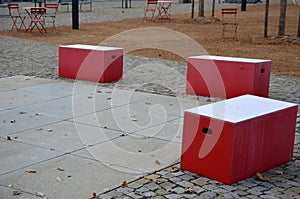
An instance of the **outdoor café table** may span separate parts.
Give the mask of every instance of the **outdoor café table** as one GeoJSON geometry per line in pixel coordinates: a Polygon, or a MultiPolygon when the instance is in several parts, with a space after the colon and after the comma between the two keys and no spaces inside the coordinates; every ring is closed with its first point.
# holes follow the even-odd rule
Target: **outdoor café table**
{"type": "Polygon", "coordinates": [[[34,28],[35,27],[38,29],[41,34],[47,32],[46,29],[45,24],[45,20],[46,8],[44,7],[24,7],[24,9],[29,16],[30,18],[30,24],[26,30],[24,31],[27,32],[30,30],[30,33],[34,28]]]}
{"type": "Polygon", "coordinates": [[[170,19],[170,15],[171,5],[173,2],[173,0],[159,0],[157,1],[158,5],[157,7],[158,13],[157,18],[160,19],[165,19],[169,20],[170,19]]]}

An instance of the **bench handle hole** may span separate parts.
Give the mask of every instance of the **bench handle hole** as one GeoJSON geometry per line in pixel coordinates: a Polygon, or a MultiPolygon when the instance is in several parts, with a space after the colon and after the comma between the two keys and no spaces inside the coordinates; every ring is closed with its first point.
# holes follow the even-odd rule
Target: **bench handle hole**
{"type": "Polygon", "coordinates": [[[212,135],[213,132],[212,131],[210,128],[203,127],[202,130],[203,133],[205,134],[212,135]]]}
{"type": "Polygon", "coordinates": [[[261,69],[261,71],[259,72],[264,73],[265,71],[265,69],[261,69]]]}

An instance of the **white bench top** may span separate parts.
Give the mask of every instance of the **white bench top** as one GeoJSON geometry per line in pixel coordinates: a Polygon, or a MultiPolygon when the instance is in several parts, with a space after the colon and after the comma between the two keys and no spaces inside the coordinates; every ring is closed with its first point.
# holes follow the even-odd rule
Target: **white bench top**
{"type": "Polygon", "coordinates": [[[212,56],[206,55],[203,55],[199,56],[192,56],[188,58],[200,59],[216,61],[223,61],[236,62],[253,63],[272,62],[271,61],[271,60],[254,59],[246,58],[227,57],[219,56],[212,56]]]}
{"type": "Polygon", "coordinates": [[[244,95],[238,97],[229,99],[211,104],[205,105],[190,109],[186,110],[188,112],[221,120],[233,123],[236,123],[267,114],[278,111],[295,106],[297,106],[297,104],[290,103],[251,95],[244,95]]]}
{"type": "Polygon", "coordinates": [[[113,47],[101,46],[86,45],[80,44],[75,44],[73,45],[63,45],[59,47],[72,48],[84,49],[91,50],[107,51],[114,50],[119,50],[124,48],[113,47]]]}

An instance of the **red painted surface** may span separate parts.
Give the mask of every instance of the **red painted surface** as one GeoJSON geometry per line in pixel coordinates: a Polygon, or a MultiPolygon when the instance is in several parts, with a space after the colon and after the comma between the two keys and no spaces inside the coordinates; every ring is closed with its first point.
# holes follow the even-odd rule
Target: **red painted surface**
{"type": "Polygon", "coordinates": [[[122,78],[123,68],[123,49],[113,49],[107,50],[106,46],[102,51],[100,46],[96,50],[80,48],[76,48],[67,46],[60,46],[59,49],[59,62],[58,73],[59,77],[91,81],[96,82],[110,82],[119,80],[122,78]]]}
{"type": "Polygon", "coordinates": [[[181,161],[181,168],[227,184],[231,184],[245,179],[254,175],[258,172],[262,172],[288,162],[292,160],[294,144],[297,109],[296,104],[295,106],[235,123],[209,117],[187,111],[185,113],[184,120],[181,161]],[[211,134],[204,133],[203,128],[209,128],[211,134]]]}
{"type": "Polygon", "coordinates": [[[263,60],[255,62],[251,62],[251,59],[245,59],[245,61],[233,58],[232,61],[228,58],[223,60],[222,59],[214,60],[215,55],[208,59],[201,56],[197,56],[188,58],[187,80],[186,85],[186,93],[195,95],[225,98],[230,98],[246,94],[250,94],[264,97],[268,97],[270,75],[271,65],[271,61],[267,60],[263,60]],[[246,61],[250,60],[250,62],[246,61]]]}

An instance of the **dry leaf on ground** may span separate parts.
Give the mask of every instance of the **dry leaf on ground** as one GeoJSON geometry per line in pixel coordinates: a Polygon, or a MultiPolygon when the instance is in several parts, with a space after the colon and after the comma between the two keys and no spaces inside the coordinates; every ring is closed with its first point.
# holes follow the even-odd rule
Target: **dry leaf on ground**
{"type": "Polygon", "coordinates": [[[35,173],[38,172],[34,169],[26,169],[25,172],[30,173],[35,173]]]}

